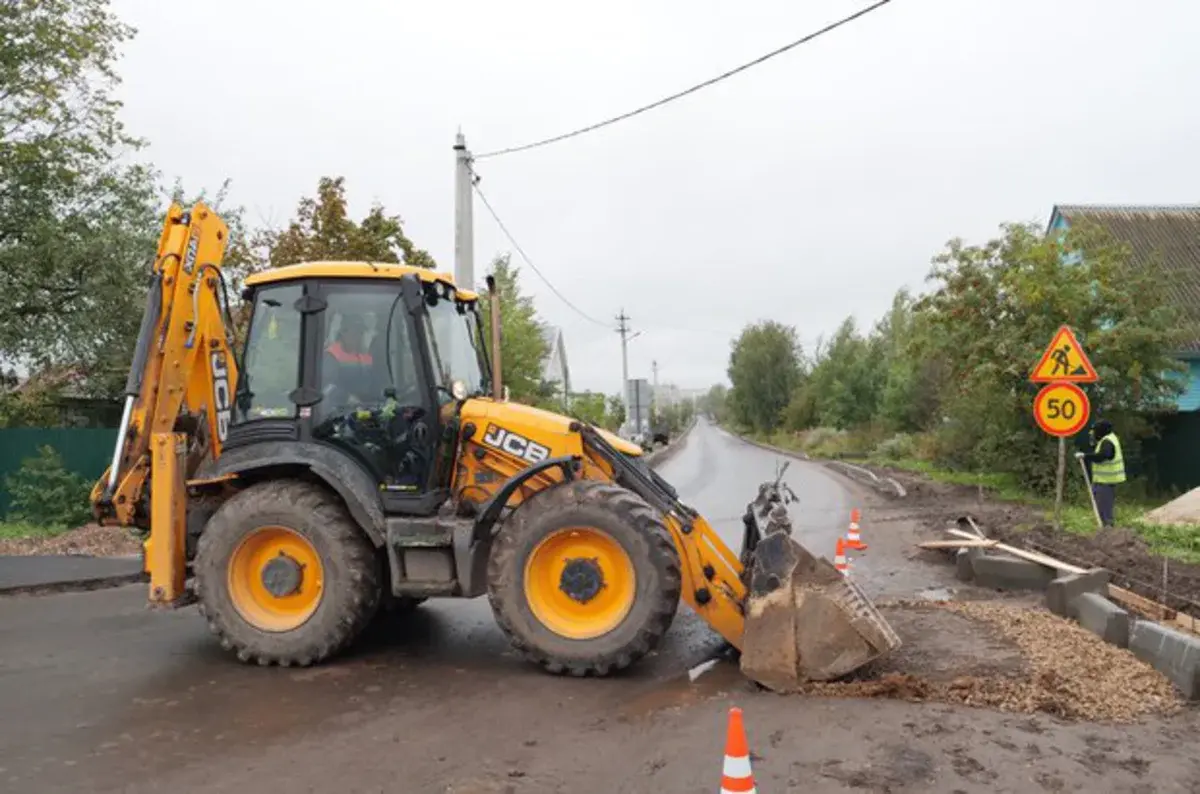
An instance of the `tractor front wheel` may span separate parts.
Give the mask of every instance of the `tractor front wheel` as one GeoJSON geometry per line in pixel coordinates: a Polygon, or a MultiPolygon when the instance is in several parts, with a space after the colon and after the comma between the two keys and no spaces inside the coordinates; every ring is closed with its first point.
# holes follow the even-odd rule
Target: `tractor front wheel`
{"type": "Polygon", "coordinates": [[[552,673],[605,675],[630,666],[654,648],[671,625],[678,606],[681,589],[680,563],[671,535],[656,512],[641,498],[621,487],[603,481],[576,481],[555,486],[530,498],[514,511],[496,536],[489,561],[488,580],[489,600],[499,625],[520,652],[552,673]]]}
{"type": "Polygon", "coordinates": [[[355,640],[376,613],[381,599],[383,576],[378,553],[342,505],[319,485],[287,479],[253,485],[227,501],[215,512],[200,535],[194,568],[201,612],[226,649],[235,651],[240,660],[264,665],[307,666],[334,655],[355,640]]]}

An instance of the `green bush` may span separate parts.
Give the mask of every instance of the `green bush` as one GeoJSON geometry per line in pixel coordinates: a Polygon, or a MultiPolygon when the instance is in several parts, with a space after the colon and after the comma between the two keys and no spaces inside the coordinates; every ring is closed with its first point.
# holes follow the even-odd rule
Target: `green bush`
{"type": "Polygon", "coordinates": [[[58,452],[51,446],[41,446],[37,456],[23,460],[21,469],[5,478],[5,486],[10,496],[9,519],[50,527],[72,528],[86,523],[90,518],[90,494],[91,484],[79,475],[67,470],[58,452]]]}
{"type": "Polygon", "coordinates": [[[878,444],[872,452],[871,456],[890,461],[905,459],[910,459],[915,456],[917,447],[915,440],[909,433],[899,433],[888,438],[878,444]]]}
{"type": "Polygon", "coordinates": [[[835,457],[840,455],[848,434],[846,431],[831,427],[817,427],[799,434],[800,442],[802,449],[811,455],[818,457],[835,457]]]}

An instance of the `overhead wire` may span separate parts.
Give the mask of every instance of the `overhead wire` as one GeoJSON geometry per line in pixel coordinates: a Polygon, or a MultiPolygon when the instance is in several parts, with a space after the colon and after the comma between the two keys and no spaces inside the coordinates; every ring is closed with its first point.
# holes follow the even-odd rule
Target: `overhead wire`
{"type": "Polygon", "coordinates": [[[875,3],[824,27],[741,65],[695,85],[630,111],[572,131],[526,144],[474,155],[475,159],[491,158],[541,147],[579,136],[609,126],[652,110],[716,84],[800,46],[864,16],[891,2],[891,0],[878,0],[875,3]]]}
{"type": "Polygon", "coordinates": [[[472,179],[472,187],[496,224],[524,262],[558,298],[576,313],[585,319],[597,325],[611,330],[613,326],[595,318],[582,310],[564,295],[541,271],[533,262],[509,230],[479,186],[479,179],[472,179]]]}

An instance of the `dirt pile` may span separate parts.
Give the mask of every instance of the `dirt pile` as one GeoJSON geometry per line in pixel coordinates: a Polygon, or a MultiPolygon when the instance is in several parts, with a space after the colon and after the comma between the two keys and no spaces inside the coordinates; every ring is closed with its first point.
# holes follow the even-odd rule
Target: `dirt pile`
{"type": "MultiPolygon", "coordinates": [[[[990,669],[988,658],[962,664],[960,674],[948,678],[946,666],[930,671],[922,660],[926,655],[903,655],[859,679],[832,683],[814,683],[805,687],[804,694],[835,697],[880,697],[913,701],[941,701],[1016,713],[1044,713],[1070,720],[1130,722],[1146,716],[1170,713],[1180,708],[1179,696],[1167,679],[1127,651],[1115,648],[1073,623],[1027,605],[974,602],[894,602],[885,606],[889,611],[927,613],[942,611],[969,620],[985,637],[993,631],[1015,646],[1025,663],[990,669]]],[[[914,642],[942,641],[925,634],[914,642]]]]}
{"type": "Polygon", "coordinates": [[[127,530],[119,527],[92,524],[55,535],[13,539],[0,539],[0,555],[64,555],[113,556],[139,556],[142,550],[141,542],[127,530]]]}

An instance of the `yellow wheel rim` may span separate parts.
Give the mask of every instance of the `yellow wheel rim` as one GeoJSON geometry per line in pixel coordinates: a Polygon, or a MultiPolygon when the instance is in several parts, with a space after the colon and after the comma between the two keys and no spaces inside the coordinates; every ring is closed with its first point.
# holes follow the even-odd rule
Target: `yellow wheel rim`
{"type": "Polygon", "coordinates": [[[319,555],[309,541],[293,530],[280,526],[263,526],[248,533],[234,550],[228,566],[228,585],[233,605],[244,619],[260,631],[285,632],[298,628],[310,618],[322,600],[324,571],[319,555]]]}
{"type": "Polygon", "coordinates": [[[608,534],[593,528],[568,528],[554,532],[539,542],[527,559],[524,572],[524,592],[531,611],[541,624],[558,635],[571,639],[586,640],[606,634],[620,625],[632,608],[636,592],[636,577],[631,560],[623,548],[608,534]]]}

